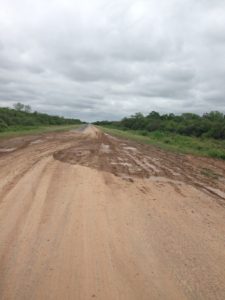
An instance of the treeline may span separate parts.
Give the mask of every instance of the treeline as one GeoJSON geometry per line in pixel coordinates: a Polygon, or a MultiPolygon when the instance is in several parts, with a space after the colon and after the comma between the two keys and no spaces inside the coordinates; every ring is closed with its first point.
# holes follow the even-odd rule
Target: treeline
{"type": "Polygon", "coordinates": [[[53,125],[66,125],[81,124],[82,122],[78,119],[73,119],[56,116],[49,115],[44,113],[40,113],[35,111],[33,112],[31,111],[31,107],[18,103],[14,105],[14,109],[8,108],[0,108],[0,131],[6,131],[12,128],[16,127],[37,126],[46,125],[44,126],[53,125]]]}
{"type": "Polygon", "coordinates": [[[157,112],[153,111],[145,116],[141,113],[137,113],[129,117],[124,118],[118,122],[111,122],[107,121],[95,122],[96,125],[111,126],[123,129],[142,130],[147,133],[148,132],[158,131],[171,132],[183,135],[199,137],[208,137],[218,139],[225,139],[225,116],[222,112],[214,111],[202,115],[202,116],[192,113],[184,113],[180,115],[176,115],[172,113],[168,114],[160,114],[157,112]]]}

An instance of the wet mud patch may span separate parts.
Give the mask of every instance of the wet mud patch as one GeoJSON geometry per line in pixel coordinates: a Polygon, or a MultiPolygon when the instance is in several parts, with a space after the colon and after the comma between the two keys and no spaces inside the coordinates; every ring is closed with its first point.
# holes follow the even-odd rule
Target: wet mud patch
{"type": "MultiPolygon", "coordinates": [[[[146,178],[150,176],[152,172],[146,168],[142,168],[142,163],[137,161],[138,160],[128,153],[128,149],[124,149],[120,143],[116,142],[105,135],[104,135],[99,139],[82,139],[73,146],[63,150],[55,152],[53,156],[56,159],[60,161],[72,164],[77,164],[112,173],[117,176],[130,180],[131,177],[137,177],[146,178]]],[[[129,151],[134,152],[134,149],[129,149],[129,151]]]]}
{"type": "Polygon", "coordinates": [[[56,160],[76,165],[82,165],[104,171],[109,172],[126,180],[132,182],[137,178],[162,178],[173,181],[173,187],[180,192],[177,182],[183,182],[225,200],[225,163],[214,159],[194,157],[166,151],[153,146],[141,144],[128,140],[113,137],[103,133],[99,134],[95,132],[94,137],[90,137],[90,132],[81,136],[68,148],[55,152],[53,156],[56,160]],[[214,174],[220,174],[220,176],[214,176],[214,174]],[[210,173],[208,170],[212,170],[210,173]]]}

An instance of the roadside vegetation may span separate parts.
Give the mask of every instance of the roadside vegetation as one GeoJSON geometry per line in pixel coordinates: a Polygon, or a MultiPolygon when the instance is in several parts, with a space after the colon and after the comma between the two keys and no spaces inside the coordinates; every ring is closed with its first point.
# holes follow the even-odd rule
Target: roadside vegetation
{"type": "Polygon", "coordinates": [[[106,126],[101,126],[104,132],[120,137],[130,139],[142,143],[154,145],[166,150],[196,155],[211,157],[217,158],[225,160],[225,141],[212,139],[208,138],[199,138],[186,136],[182,136],[182,135],[159,131],[152,132],[148,132],[140,130],[124,130],[113,128],[108,125],[106,126]]]}
{"type": "Polygon", "coordinates": [[[131,117],[127,117],[118,122],[111,122],[107,121],[95,122],[96,125],[110,125],[122,129],[141,130],[146,131],[146,134],[150,132],[160,131],[170,133],[174,133],[187,136],[202,137],[218,139],[225,139],[225,115],[217,111],[213,111],[209,113],[206,113],[201,116],[191,113],[185,113],[181,115],[167,114],[160,115],[158,112],[153,111],[146,116],[140,113],[137,113],[131,117]]]}
{"type": "Polygon", "coordinates": [[[10,128],[9,130],[2,132],[0,132],[0,140],[2,139],[14,137],[37,134],[45,133],[50,132],[61,132],[75,129],[80,127],[82,125],[78,124],[73,124],[75,125],[56,125],[42,126],[44,125],[36,126],[28,126],[18,129],[19,128],[13,129],[15,128],[10,128]]]}
{"type": "Polygon", "coordinates": [[[23,134],[38,133],[42,132],[51,131],[66,130],[82,123],[79,119],[72,119],[56,116],[46,114],[37,112],[32,112],[30,105],[24,105],[20,103],[15,104],[13,109],[5,107],[0,109],[0,137],[4,137],[18,135],[23,134]]]}
{"type": "Polygon", "coordinates": [[[95,122],[95,124],[103,127],[106,132],[122,137],[132,139],[141,142],[155,145],[168,150],[205,156],[219,158],[225,160],[225,116],[219,112],[213,112],[207,113],[201,116],[195,114],[187,113],[177,116],[173,114],[161,115],[156,112],[152,112],[146,116],[138,113],[131,117],[125,118],[118,122],[108,122],[110,121],[95,122]]]}

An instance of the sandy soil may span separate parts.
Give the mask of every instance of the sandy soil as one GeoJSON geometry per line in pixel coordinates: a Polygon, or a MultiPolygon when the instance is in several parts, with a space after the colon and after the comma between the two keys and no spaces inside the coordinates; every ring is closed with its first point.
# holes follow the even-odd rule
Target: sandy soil
{"type": "Polygon", "coordinates": [[[150,299],[225,299],[225,163],[217,160],[168,153],[157,148],[115,138],[100,132],[97,128],[88,126],[84,131],[52,133],[0,141],[0,299],[14,299],[18,300],[43,299],[100,299],[104,300],[117,299],[135,300],[150,299]]]}

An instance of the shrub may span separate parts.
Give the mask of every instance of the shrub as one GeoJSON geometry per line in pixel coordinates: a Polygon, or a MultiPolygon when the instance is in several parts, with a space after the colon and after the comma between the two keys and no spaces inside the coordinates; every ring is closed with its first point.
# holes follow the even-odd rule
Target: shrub
{"type": "Polygon", "coordinates": [[[1,132],[7,129],[8,127],[4,120],[0,119],[0,132],[1,132]]]}

